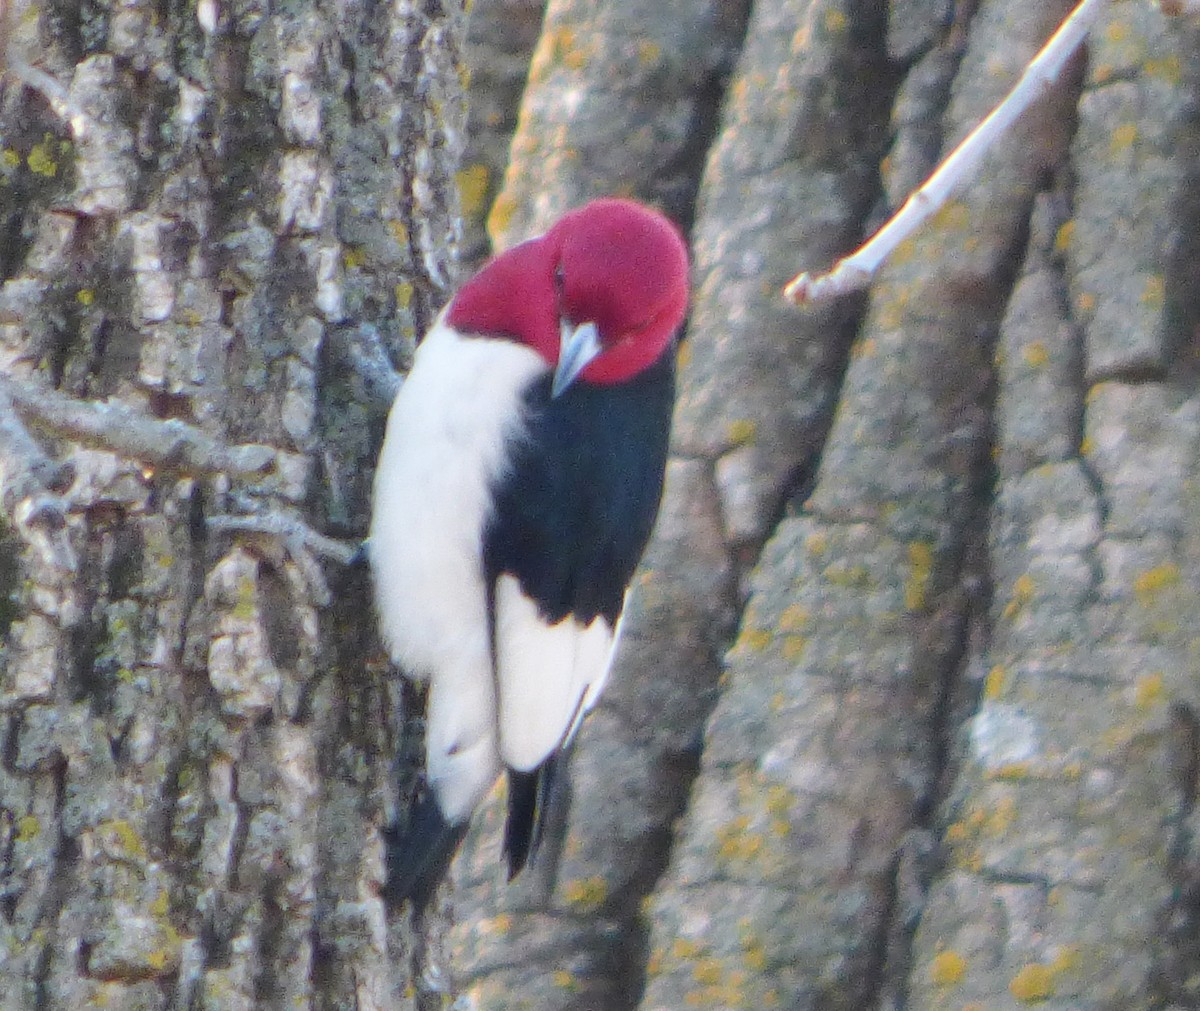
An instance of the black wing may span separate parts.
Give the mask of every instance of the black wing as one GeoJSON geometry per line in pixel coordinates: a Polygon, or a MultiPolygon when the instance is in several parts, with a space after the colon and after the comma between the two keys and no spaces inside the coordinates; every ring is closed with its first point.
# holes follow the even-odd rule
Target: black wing
{"type": "MultiPolygon", "coordinates": [[[[485,577],[490,588],[503,573],[513,576],[547,621],[554,624],[570,614],[586,626],[598,615],[614,626],[621,612],[627,588],[652,530],[661,498],[674,396],[674,348],[632,382],[611,386],[577,383],[557,398],[551,398],[549,377],[533,385],[527,394],[528,436],[515,447],[511,467],[496,486],[494,513],[484,534],[485,577]]],[[[511,876],[519,871],[540,839],[547,793],[540,781],[546,765],[510,780],[507,848],[511,876]]]]}

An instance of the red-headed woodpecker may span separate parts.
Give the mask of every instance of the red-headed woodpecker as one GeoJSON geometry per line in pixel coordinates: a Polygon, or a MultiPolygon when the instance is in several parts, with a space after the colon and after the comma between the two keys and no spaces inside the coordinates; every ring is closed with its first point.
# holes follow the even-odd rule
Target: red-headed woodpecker
{"type": "Polygon", "coordinates": [[[600,199],[565,215],[550,230],[499,255],[462,287],[426,335],[391,410],[376,474],[368,551],[384,640],[395,663],[412,679],[427,681],[426,793],[389,849],[389,892],[394,899],[428,893],[461,839],[473,810],[505,768],[510,776],[505,847],[511,879],[536,847],[555,761],[598,698],[609,672],[628,585],[653,527],[661,495],[674,393],[675,342],[688,302],[688,254],[678,230],[660,214],[629,200],[600,199]]]}

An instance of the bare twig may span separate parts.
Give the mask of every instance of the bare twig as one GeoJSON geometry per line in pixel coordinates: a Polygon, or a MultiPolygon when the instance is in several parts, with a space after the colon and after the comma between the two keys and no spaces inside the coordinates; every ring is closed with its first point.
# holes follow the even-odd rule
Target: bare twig
{"type": "Polygon", "coordinates": [[[262,444],[226,445],[197,428],[177,420],[162,420],[149,417],[117,401],[96,402],[79,400],[52,389],[0,376],[0,391],[29,422],[57,434],[162,468],[194,474],[227,474],[234,477],[259,478],[275,469],[277,450],[262,444]]]}
{"type": "Polygon", "coordinates": [[[342,543],[319,533],[298,519],[275,512],[254,512],[243,515],[224,515],[208,517],[206,523],[210,531],[256,535],[260,538],[260,545],[277,568],[281,568],[285,558],[290,560],[302,578],[314,603],[320,607],[328,606],[334,599],[317,557],[322,556],[344,566],[353,562],[359,556],[360,546],[342,543]]]}
{"type": "MultiPolygon", "coordinates": [[[[965,138],[889,221],[870,240],[851,255],[838,261],[830,271],[822,275],[799,274],[784,289],[784,296],[799,305],[821,302],[866,287],[888,255],[929,217],[940,208],[957,185],[972,172],[986,152],[1021,113],[1052,86],[1067,61],[1080,45],[1106,0],[1082,0],[1028,66],[1018,82],[999,105],[965,138]]],[[[1190,5],[1200,0],[1172,0],[1190,5]]]]}
{"type": "Polygon", "coordinates": [[[315,555],[329,559],[343,565],[351,564],[360,554],[360,545],[343,542],[319,533],[300,520],[277,513],[261,515],[220,515],[207,517],[206,523],[210,529],[216,531],[256,533],[282,539],[292,545],[303,548],[315,555]]]}

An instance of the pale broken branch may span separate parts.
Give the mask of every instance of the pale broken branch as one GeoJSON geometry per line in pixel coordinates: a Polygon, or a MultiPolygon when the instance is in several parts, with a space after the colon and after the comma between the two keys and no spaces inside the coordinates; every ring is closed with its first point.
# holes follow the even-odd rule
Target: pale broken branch
{"type": "Polygon", "coordinates": [[[13,0],[0,0],[0,84],[6,74],[42,96],[55,114],[68,125],[74,140],[78,143],[87,136],[92,122],[90,118],[71,97],[68,88],[50,74],[28,62],[19,49],[17,42],[18,34],[14,29],[15,14],[13,0]]]}
{"type": "MultiPolygon", "coordinates": [[[[362,543],[348,543],[336,540],[318,532],[297,518],[277,513],[249,512],[243,515],[220,515],[207,517],[206,524],[210,531],[240,534],[257,535],[268,545],[280,545],[300,573],[314,602],[319,606],[328,606],[333,597],[317,559],[324,558],[343,566],[350,566],[362,555],[362,543]]],[[[278,568],[284,559],[274,550],[271,560],[278,568]]]]}
{"type": "Polygon", "coordinates": [[[5,396],[27,421],[48,431],[90,445],[97,446],[154,466],[194,474],[227,474],[233,477],[259,478],[275,470],[278,453],[266,444],[226,445],[197,428],[178,420],[163,420],[149,417],[122,403],[78,400],[56,390],[0,376],[0,395],[5,396]]]}
{"type": "MultiPolygon", "coordinates": [[[[884,260],[925,221],[940,208],[958,185],[972,173],[986,152],[1019,116],[1054,84],[1065,64],[1082,43],[1106,0],[1082,0],[1031,62],[1004,100],[959,144],[917,191],[912,194],[896,214],[866,243],[852,254],[838,261],[828,273],[814,276],[806,272],[800,274],[785,287],[784,296],[798,305],[819,303],[866,287],[874,277],[884,260]]],[[[1194,4],[1200,0],[1174,0],[1181,6],[1194,4]]]]}
{"type": "MultiPolygon", "coordinates": [[[[53,434],[108,450],[155,467],[195,475],[226,475],[254,482],[274,471],[278,456],[272,447],[261,444],[228,445],[181,421],[150,418],[119,402],[80,401],[55,390],[0,376],[0,472],[5,477],[0,490],[0,506],[20,524],[37,520],[37,530],[50,529],[66,515],[66,505],[52,492],[65,490],[70,481],[69,469],[47,457],[22,424],[21,417],[53,434]]],[[[319,533],[299,519],[272,512],[261,513],[261,504],[246,503],[246,515],[215,516],[207,521],[213,531],[261,535],[279,540],[300,569],[318,601],[327,604],[331,596],[314,558],[324,558],[349,566],[361,552],[358,544],[346,544],[319,533]]]]}

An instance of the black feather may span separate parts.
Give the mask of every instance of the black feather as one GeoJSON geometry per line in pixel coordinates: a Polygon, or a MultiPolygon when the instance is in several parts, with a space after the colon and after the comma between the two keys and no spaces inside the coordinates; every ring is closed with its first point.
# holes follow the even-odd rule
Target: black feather
{"type": "Polygon", "coordinates": [[[612,623],[619,617],[625,592],[652,530],[661,498],[674,393],[674,348],[632,381],[608,386],[578,382],[557,398],[550,398],[550,377],[534,384],[526,394],[529,419],[526,436],[514,448],[511,464],[494,489],[494,510],[484,536],[484,570],[490,586],[502,574],[512,575],[551,623],[571,614],[586,625],[599,614],[612,623]]]}
{"type": "Polygon", "coordinates": [[[556,752],[532,772],[508,769],[508,814],[506,822],[503,851],[508,863],[508,880],[512,880],[536,855],[542,840],[546,817],[557,774],[559,756],[556,752]]]}
{"type": "MultiPolygon", "coordinates": [[[[495,507],[484,535],[485,574],[489,591],[502,574],[512,575],[551,625],[570,615],[586,626],[599,615],[614,627],[621,612],[626,591],[650,535],[661,500],[674,395],[674,347],[655,364],[631,381],[607,386],[578,382],[557,398],[550,397],[550,377],[535,383],[525,395],[529,419],[526,436],[515,446],[511,463],[494,488],[495,507]]],[[[557,751],[531,773],[511,770],[505,843],[511,878],[537,850],[544,826],[557,751]]]]}
{"type": "Polygon", "coordinates": [[[468,829],[468,820],[456,825],[446,821],[434,795],[423,789],[415,800],[403,825],[388,826],[383,833],[386,845],[386,864],[387,878],[383,895],[388,902],[397,905],[407,901],[420,911],[424,909],[443,878],[468,829]]]}

